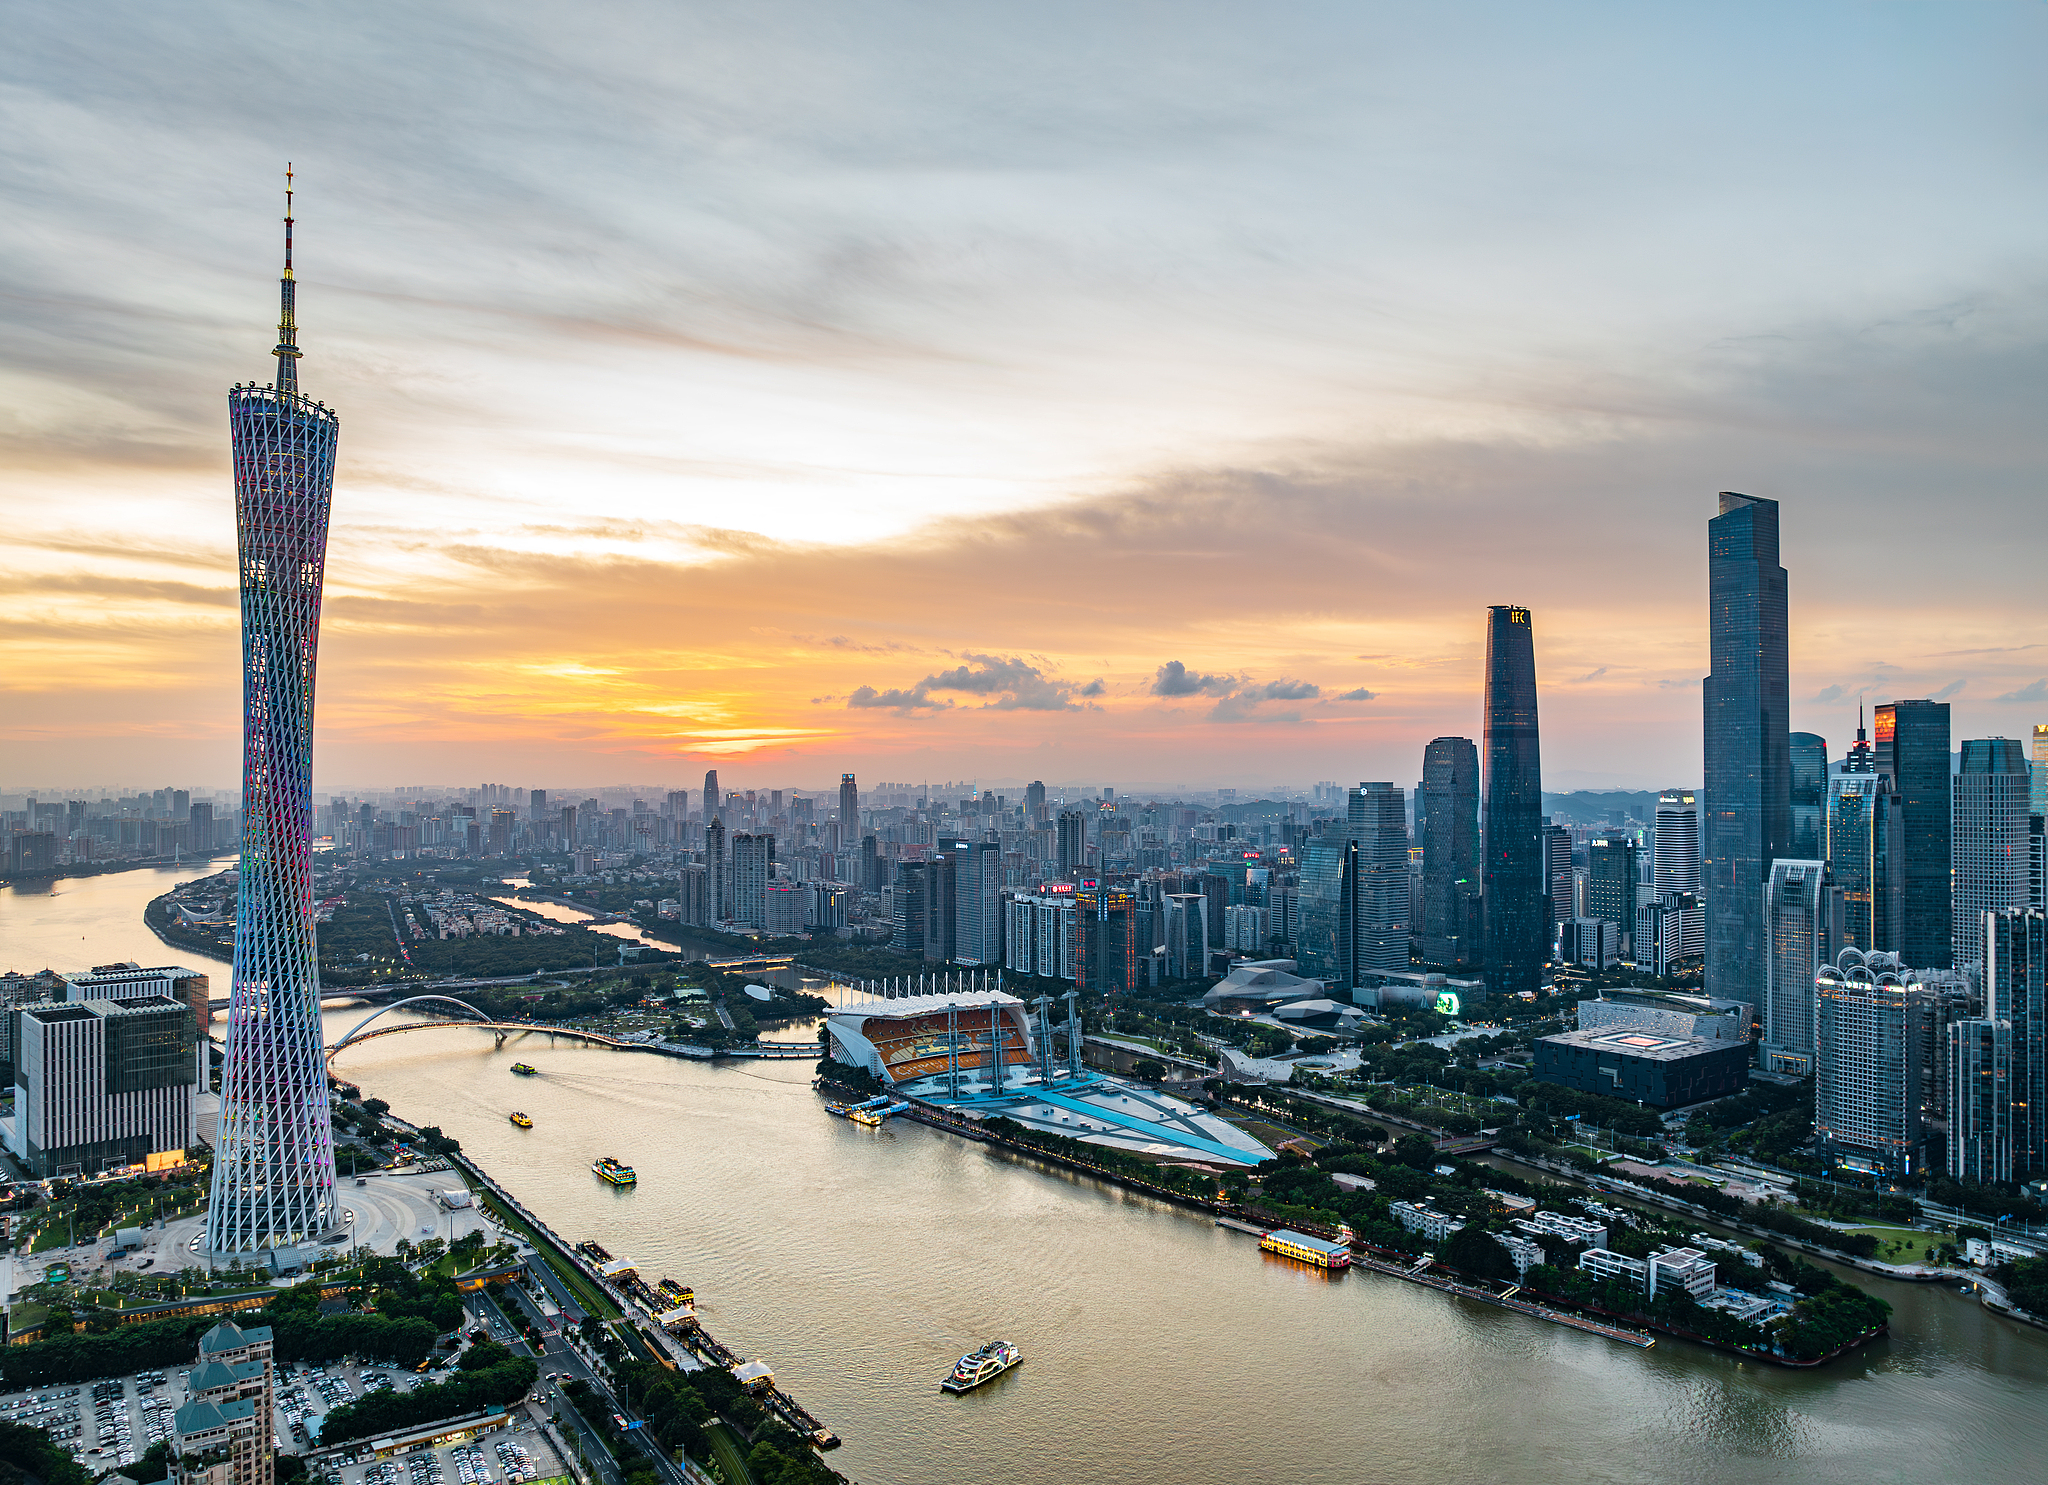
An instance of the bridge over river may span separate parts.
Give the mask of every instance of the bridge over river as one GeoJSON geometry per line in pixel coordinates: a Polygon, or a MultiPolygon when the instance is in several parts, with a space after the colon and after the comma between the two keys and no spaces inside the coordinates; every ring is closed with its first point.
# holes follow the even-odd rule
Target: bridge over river
{"type": "Polygon", "coordinates": [[[718,1049],[691,1044],[656,1040],[632,1040],[588,1029],[542,1022],[497,1020],[468,1003],[450,995],[413,996],[379,1008],[323,1050],[327,1060],[349,1047],[382,1037],[428,1030],[467,1028],[490,1032],[501,1049],[512,1035],[541,1035],[566,1038],[627,1051],[640,1051],[687,1058],[710,1059],[718,1056],[815,1060],[820,1053],[817,1043],[786,1044],[764,1043],[750,1047],[718,1049]],[[459,1018],[444,1015],[430,1020],[411,1020],[372,1029],[370,1024],[393,1010],[429,1002],[466,1012],[459,1018]]]}

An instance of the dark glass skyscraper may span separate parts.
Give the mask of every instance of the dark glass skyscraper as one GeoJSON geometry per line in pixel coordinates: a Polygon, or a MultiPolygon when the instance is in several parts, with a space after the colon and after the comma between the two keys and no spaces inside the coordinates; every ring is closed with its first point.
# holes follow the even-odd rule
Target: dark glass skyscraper
{"type": "Polygon", "coordinates": [[[1790,785],[1790,831],[1788,856],[1802,860],[1823,859],[1825,850],[1825,817],[1829,763],[1826,741],[1821,735],[1806,732],[1789,733],[1790,785]]]}
{"type": "Polygon", "coordinates": [[[1875,708],[1875,767],[1890,776],[1902,815],[1904,911],[1900,955],[1913,968],[1953,968],[1951,725],[1949,703],[1922,699],[1898,701],[1875,708]]]}
{"type": "Polygon", "coordinates": [[[1469,969],[1480,962],[1481,944],[1478,750],[1469,738],[1440,736],[1427,744],[1423,765],[1420,829],[1423,851],[1423,920],[1418,930],[1423,963],[1443,969],[1469,969]]]}
{"type": "Polygon", "coordinates": [[[1517,606],[1493,606],[1488,613],[1482,861],[1486,950],[1484,972],[1489,993],[1499,995],[1538,990],[1547,958],[1549,901],[1542,842],[1543,825],[1537,695],[1530,610],[1517,606]]]}
{"type": "Polygon", "coordinates": [[[1714,996],[1760,1005],[1764,1001],[1768,944],[1765,885],[1774,859],[1789,856],[1791,772],[1789,740],[1788,583],[1780,558],[1778,503],[1723,491],[1719,515],[1708,523],[1711,673],[1703,681],[1705,779],[1702,851],[1706,921],[1706,990],[1714,996]]]}
{"type": "Polygon", "coordinates": [[[316,1243],[336,1226],[335,1170],[322,1043],[311,870],[313,823],[310,776],[318,631],[338,429],[337,415],[297,390],[291,207],[288,192],[276,383],[234,387],[229,405],[237,520],[244,670],[243,820],[233,972],[206,1244],[217,1255],[263,1254],[280,1267],[310,1257],[316,1243]]]}

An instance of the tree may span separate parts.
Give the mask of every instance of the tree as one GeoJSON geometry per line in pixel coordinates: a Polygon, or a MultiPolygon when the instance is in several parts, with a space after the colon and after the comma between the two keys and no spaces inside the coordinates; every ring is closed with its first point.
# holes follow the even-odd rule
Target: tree
{"type": "Polygon", "coordinates": [[[1476,1222],[1470,1222],[1458,1232],[1452,1234],[1441,1253],[1443,1261],[1469,1275],[1506,1281],[1515,1280],[1516,1272],[1511,1257],[1495,1235],[1482,1229],[1476,1222]]]}
{"type": "Polygon", "coordinates": [[[1428,1137],[1417,1133],[1409,1133],[1398,1138],[1394,1146],[1394,1159],[1418,1171],[1430,1169],[1437,1163],[1438,1157],[1434,1144],[1428,1137]]]}
{"type": "Polygon", "coordinates": [[[1164,1065],[1156,1059],[1146,1058],[1138,1058],[1132,1064],[1131,1075],[1139,1081],[1148,1082],[1164,1081],[1166,1070],[1164,1065]]]}

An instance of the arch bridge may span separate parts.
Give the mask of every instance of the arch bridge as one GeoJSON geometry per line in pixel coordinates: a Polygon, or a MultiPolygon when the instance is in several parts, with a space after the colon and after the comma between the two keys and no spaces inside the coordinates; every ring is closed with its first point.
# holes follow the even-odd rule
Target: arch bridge
{"type": "Polygon", "coordinates": [[[536,1033],[569,1038],[607,1046],[628,1047],[637,1045],[602,1033],[530,1022],[502,1022],[457,997],[441,995],[421,995],[407,998],[379,1008],[323,1050],[327,1060],[348,1047],[380,1037],[416,1031],[454,1027],[472,1027],[493,1032],[497,1048],[502,1048],[508,1036],[515,1033],[536,1033]],[[446,1018],[389,1025],[370,1031],[370,1024],[390,1011],[427,1002],[455,1007],[469,1014],[463,1019],[446,1018]]]}

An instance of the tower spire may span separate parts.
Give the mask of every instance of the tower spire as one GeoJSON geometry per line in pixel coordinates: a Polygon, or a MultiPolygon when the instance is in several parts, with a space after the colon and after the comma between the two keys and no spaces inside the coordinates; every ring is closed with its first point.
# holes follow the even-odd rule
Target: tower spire
{"type": "Polygon", "coordinates": [[[287,213],[285,219],[285,254],[281,288],[281,316],[279,326],[279,341],[272,353],[279,361],[277,387],[280,392],[297,394],[296,362],[302,353],[295,345],[295,283],[293,269],[293,171],[288,161],[287,173],[287,213]]]}

